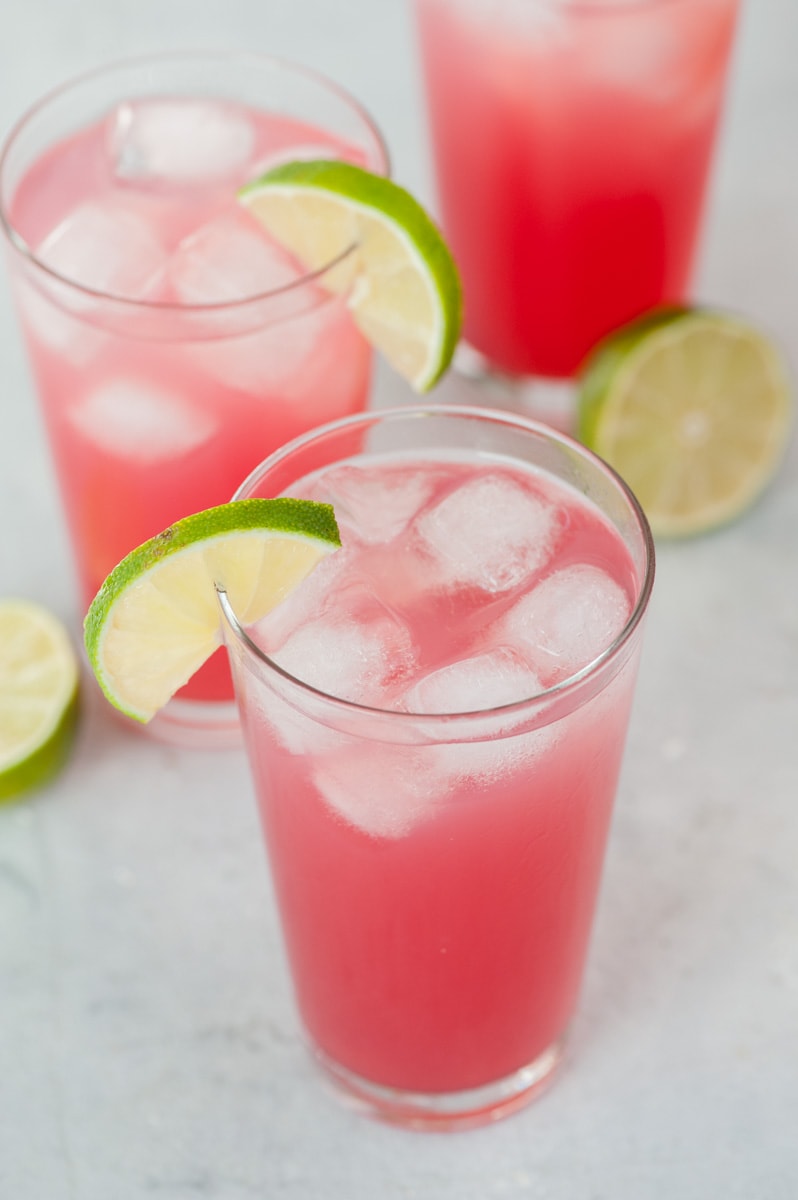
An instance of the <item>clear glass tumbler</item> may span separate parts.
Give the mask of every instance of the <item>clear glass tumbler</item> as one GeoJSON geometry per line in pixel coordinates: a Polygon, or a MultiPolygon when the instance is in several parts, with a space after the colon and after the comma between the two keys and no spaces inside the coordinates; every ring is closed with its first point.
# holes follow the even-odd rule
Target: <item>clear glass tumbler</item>
{"type": "Polygon", "coordinates": [[[339,1093],[361,1111],[410,1128],[457,1129],[492,1121],[524,1105],[553,1076],[579,991],[633,695],[643,622],[654,575],[654,548],[644,515],[628,488],[605,464],[563,434],[504,411],[450,406],[414,406],[345,419],[298,439],[255,469],[236,498],[287,494],[334,501],[344,543],[264,625],[242,629],[224,593],[220,594],[236,690],[301,1019],[313,1054],[339,1093]],[[531,678],[505,628],[510,595],[514,617],[528,604],[571,614],[585,661],[567,658],[560,644],[561,614],[533,653],[547,662],[531,678]],[[403,678],[414,655],[438,653],[446,640],[459,647],[455,658],[396,703],[375,700],[375,678],[403,678]],[[625,608],[607,625],[613,589],[596,566],[603,563],[625,580],[625,608]],[[456,491],[462,514],[431,496],[453,470],[465,488],[456,491]],[[567,587],[567,599],[552,601],[551,587],[567,587]],[[438,547],[419,549],[422,530],[438,547]],[[522,497],[527,483],[544,504],[522,497]],[[520,518],[509,512],[520,494],[520,518]]]}
{"type": "Polygon", "coordinates": [[[457,362],[490,386],[489,392],[567,427],[573,415],[573,379],[591,348],[606,334],[653,307],[687,302],[740,0],[414,0],[442,222],[459,266],[465,289],[464,344],[457,362]]]}
{"type": "MultiPolygon", "coordinates": [[[[273,243],[237,199],[237,189],[272,166],[291,158],[343,157],[384,175],[389,163],[381,135],[364,109],[336,84],[303,67],[251,53],[169,54],[114,64],[58,88],[27,113],[9,134],[0,159],[0,219],[7,241],[10,276],[54,459],[84,610],[110,569],[130,550],[183,515],[226,501],[244,476],[273,449],[314,426],[366,408],[372,355],[347,311],[346,299],[325,293],[321,271],[310,276],[273,243]]],[[[226,655],[221,651],[152,725],[155,735],[205,746],[239,736],[226,655]]]]}

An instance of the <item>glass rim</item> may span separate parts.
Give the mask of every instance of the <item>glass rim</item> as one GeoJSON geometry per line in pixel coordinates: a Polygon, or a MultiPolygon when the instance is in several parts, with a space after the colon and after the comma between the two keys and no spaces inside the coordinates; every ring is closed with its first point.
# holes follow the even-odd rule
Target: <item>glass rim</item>
{"type": "Polygon", "coordinates": [[[344,261],[357,249],[357,243],[353,243],[321,267],[305,272],[290,282],[236,299],[214,302],[190,303],[130,297],[88,286],[49,267],[19,232],[10,218],[2,189],[2,180],[9,155],[32,121],[51,106],[80,87],[128,70],[149,66],[188,65],[205,61],[221,64],[246,63],[300,77],[337,96],[362,122],[373,138],[385,175],[390,176],[392,166],[386,141],[376,122],[364,105],[348,89],[317,69],[282,57],[254,51],[200,49],[150,53],[118,58],[78,74],[48,90],[24,111],[13,124],[0,145],[0,225],[11,247],[29,264],[60,286],[95,300],[105,301],[140,312],[204,315],[239,311],[276,297],[297,291],[314,282],[344,261]]]}
{"type": "Polygon", "coordinates": [[[484,709],[450,713],[424,713],[382,708],[344,699],[315,687],[284,669],[253,640],[237,617],[224,588],[216,584],[217,596],[225,621],[246,653],[295,689],[339,711],[411,725],[422,721],[434,728],[504,716],[521,716],[528,710],[543,707],[575,691],[619,655],[640,625],[647,609],[653,586],[656,562],[654,539],[642,506],[621,476],[606,462],[574,438],[540,422],[503,410],[468,405],[417,403],[371,411],[345,417],[316,428],[288,442],[261,462],[246,478],[233,497],[234,501],[246,498],[249,491],[275,466],[316,441],[355,428],[403,418],[417,419],[425,416],[465,418],[485,421],[525,431],[578,454],[580,458],[588,462],[615,488],[627,505],[641,536],[645,565],[633,608],[622,629],[602,653],[577,672],[556,684],[517,701],[484,709]]]}

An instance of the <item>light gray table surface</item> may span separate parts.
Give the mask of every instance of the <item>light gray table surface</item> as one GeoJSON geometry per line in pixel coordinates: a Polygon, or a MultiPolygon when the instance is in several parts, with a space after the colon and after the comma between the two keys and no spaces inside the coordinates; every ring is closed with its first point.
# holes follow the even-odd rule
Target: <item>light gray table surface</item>
{"type": "MultiPolygon", "coordinates": [[[[244,752],[190,752],[148,742],[116,724],[87,681],[85,714],[75,755],[56,784],[22,804],[0,809],[0,1200],[250,1200],[255,1197],[480,1200],[795,1200],[798,1182],[798,454],[794,441],[781,473],[763,500],[734,526],[707,538],[660,547],[657,587],[586,980],[564,1067],[555,1086],[532,1107],[495,1127],[459,1135],[421,1135],[385,1128],[341,1109],[320,1085],[299,1039],[244,752]]],[[[388,138],[396,178],[434,206],[410,14],[403,0],[214,0],[197,5],[178,0],[26,0],[10,7],[0,50],[0,132],[52,84],[122,54],[183,46],[254,48],[313,64],[348,85],[370,108],[388,138]]],[[[798,7],[793,0],[747,0],[695,291],[699,298],[744,312],[777,337],[794,365],[798,356],[798,7]]],[[[77,631],[79,614],[53,476],[7,287],[0,279],[0,594],[40,599],[77,631]]],[[[380,369],[374,403],[406,399],[404,386],[380,369]]]]}

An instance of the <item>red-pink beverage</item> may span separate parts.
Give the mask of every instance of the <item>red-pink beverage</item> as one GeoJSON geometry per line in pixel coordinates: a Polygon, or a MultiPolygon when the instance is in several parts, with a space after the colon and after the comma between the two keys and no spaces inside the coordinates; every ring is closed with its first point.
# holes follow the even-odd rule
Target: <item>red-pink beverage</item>
{"type": "MultiPolygon", "coordinates": [[[[450,448],[433,444],[348,458],[286,488],[290,493],[334,504],[344,547],[321,564],[298,592],[250,633],[264,659],[231,636],[236,683],[302,1022],[319,1057],[339,1082],[390,1119],[458,1124],[520,1102],[553,1070],[578,994],[628,719],[637,659],[637,622],[650,586],[651,558],[636,511],[634,525],[617,500],[608,516],[580,490],[595,471],[607,491],[607,470],[547,432],[487,414],[445,409],[425,421],[490,434],[482,446],[467,438],[450,448]],[[545,466],[525,452],[528,439],[554,447],[545,466]]],[[[289,479],[281,462],[243,490],[264,495],[289,479]]],[[[299,458],[308,463],[328,446],[307,443],[299,458]]],[[[427,433],[416,420],[415,439],[427,433]]]]}
{"type": "MultiPolygon", "coordinates": [[[[92,76],[56,94],[11,136],[2,169],[2,205],[11,237],[13,282],[56,466],[84,604],[88,603],[109,571],[128,551],[184,515],[228,500],[243,477],[269,452],[313,426],[365,408],[370,374],[370,350],[350,319],[345,298],[332,296],[274,243],[237,200],[237,189],[279,162],[296,157],[342,157],[384,172],[387,166],[379,136],[364,114],[334,87],[296,68],[253,57],[208,56],[132,64],[92,76]]],[[[224,655],[184,690],[189,697],[216,700],[233,697],[224,655]]]]}
{"type": "Polygon", "coordinates": [[[443,224],[461,272],[465,294],[465,337],[495,368],[514,375],[571,376],[600,337],[653,306],[686,301],[739,0],[415,0],[443,224]]]}

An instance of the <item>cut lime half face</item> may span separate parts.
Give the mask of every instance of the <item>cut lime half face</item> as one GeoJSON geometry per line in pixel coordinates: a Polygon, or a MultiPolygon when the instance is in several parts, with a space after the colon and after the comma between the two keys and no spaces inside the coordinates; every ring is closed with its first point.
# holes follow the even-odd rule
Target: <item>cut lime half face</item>
{"type": "Polygon", "coordinates": [[[108,700],[129,717],[146,724],[222,643],[222,622],[216,589],[224,589],[240,623],[246,625],[257,621],[279,603],[305,578],[319,560],[341,545],[331,505],[285,498],[235,501],[188,516],[131,552],[109,575],[89,608],[85,623],[85,641],[91,667],[108,700]]]}
{"type": "Polygon", "coordinates": [[[43,607],[29,600],[0,600],[0,801],[16,797],[53,779],[68,758],[77,725],[79,701],[79,669],[70,639],[61,623],[43,607]]]}
{"type": "Polygon", "coordinates": [[[579,401],[578,437],[617,470],[637,496],[656,535],[678,537],[703,533],[729,522],[748,508],[772,480],[787,445],[792,419],[791,386],[782,356],[771,340],[744,320],[731,314],[695,309],[656,312],[620,330],[596,348],[583,371],[579,401]]]}
{"type": "Polygon", "coordinates": [[[319,282],[330,292],[345,293],[355,321],[367,339],[419,393],[429,390],[449,366],[458,338],[462,319],[462,298],[459,277],[451,255],[433,220],[409,193],[390,180],[343,161],[317,161],[287,162],[241,190],[240,200],[280,244],[289,249],[308,271],[323,271],[319,282]]]}

